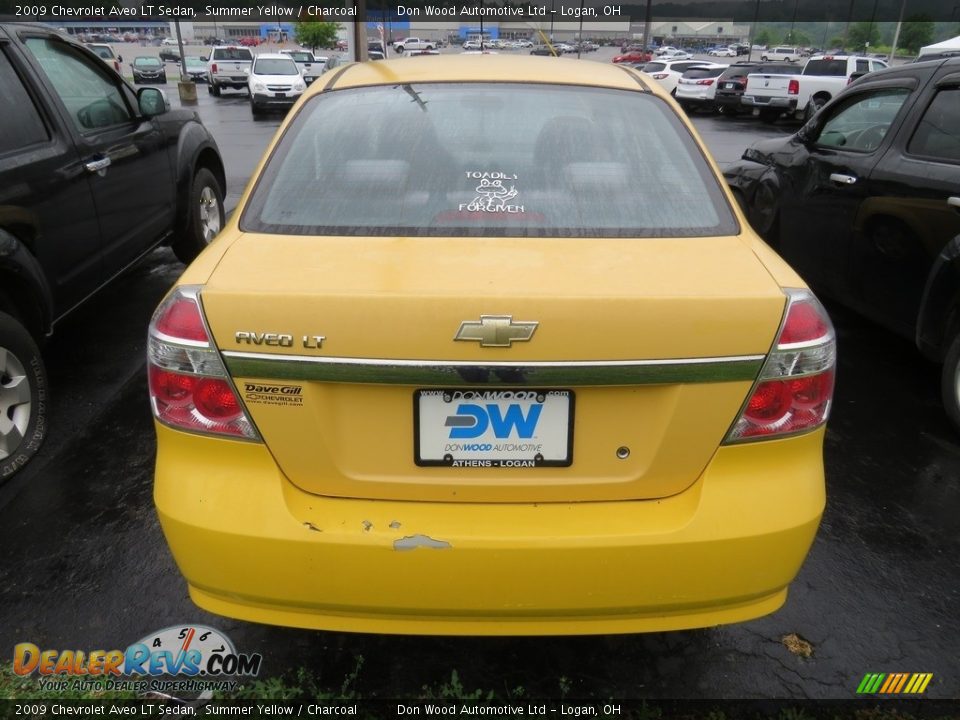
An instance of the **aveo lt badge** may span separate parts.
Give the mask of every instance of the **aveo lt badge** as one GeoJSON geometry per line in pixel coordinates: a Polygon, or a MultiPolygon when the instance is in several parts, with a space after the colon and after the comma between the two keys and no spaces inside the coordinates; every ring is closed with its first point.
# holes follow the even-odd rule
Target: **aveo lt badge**
{"type": "Polygon", "coordinates": [[[539,323],[535,321],[522,321],[514,322],[510,315],[481,315],[480,321],[463,321],[454,337],[454,341],[479,341],[481,347],[510,347],[513,341],[530,341],[539,323]]]}

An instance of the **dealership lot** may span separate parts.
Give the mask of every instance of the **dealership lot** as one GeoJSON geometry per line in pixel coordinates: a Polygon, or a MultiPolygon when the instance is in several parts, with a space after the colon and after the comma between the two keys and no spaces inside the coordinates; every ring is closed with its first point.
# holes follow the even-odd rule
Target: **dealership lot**
{"type": "MultiPolygon", "coordinates": [[[[160,535],[150,498],[153,438],[143,378],[144,329],[152,309],[181,268],[166,250],[159,251],[63,326],[49,348],[55,431],[34,464],[0,491],[2,582],[0,614],[8,618],[0,643],[33,642],[50,647],[120,647],[152,630],[182,622],[204,622],[225,630],[240,649],[265,653],[267,675],[303,665],[338,686],[360,654],[367,660],[361,682],[369,694],[410,694],[456,670],[469,686],[499,688],[508,666],[507,687],[524,686],[530,694],[556,694],[561,676],[571,680],[571,695],[583,697],[851,697],[865,671],[934,672],[928,696],[955,697],[960,691],[955,671],[956,607],[960,575],[957,548],[960,444],[938,405],[936,373],[907,344],[832,306],[839,336],[840,360],[836,407],[827,435],[828,510],[813,550],[782,611],[759,621],[712,630],[639,636],[528,640],[424,639],[302,632],[242,624],[206,615],[192,605],[160,535]],[[812,643],[812,657],[794,656],[780,640],[794,632],[812,643]],[[408,658],[401,673],[394,663],[399,655],[408,658]]],[[[252,121],[244,94],[209,99],[201,89],[199,111],[219,143],[226,163],[228,208],[233,206],[281,117],[252,121]]],[[[755,138],[785,133],[786,127],[762,128],[748,119],[700,117],[694,121],[720,164],[734,161],[755,138]]]]}

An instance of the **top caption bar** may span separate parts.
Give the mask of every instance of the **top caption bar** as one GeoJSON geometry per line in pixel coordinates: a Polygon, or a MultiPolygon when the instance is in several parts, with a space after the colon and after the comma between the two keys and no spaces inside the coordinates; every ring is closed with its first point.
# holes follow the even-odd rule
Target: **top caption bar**
{"type": "MultiPolygon", "coordinates": [[[[239,0],[215,2],[183,0],[161,3],[132,0],[75,0],[46,3],[0,0],[0,14],[10,18],[48,22],[94,20],[135,21],[139,20],[260,21],[332,20],[338,22],[378,22],[385,18],[392,23],[413,20],[419,22],[442,21],[574,21],[643,23],[647,10],[647,0],[631,0],[619,3],[594,0],[537,0],[530,2],[515,0],[438,0],[424,1],[352,0],[309,2],[276,2],[268,4],[239,0]]],[[[652,20],[725,19],[740,23],[767,22],[896,22],[904,9],[904,21],[918,19],[960,23],[960,0],[908,0],[905,7],[903,0],[673,0],[649,0],[652,20]]]]}

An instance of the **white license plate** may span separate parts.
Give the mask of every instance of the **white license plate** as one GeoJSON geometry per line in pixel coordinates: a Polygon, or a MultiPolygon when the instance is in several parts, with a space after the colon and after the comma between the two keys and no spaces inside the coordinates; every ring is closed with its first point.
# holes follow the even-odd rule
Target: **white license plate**
{"type": "Polygon", "coordinates": [[[477,467],[530,467],[569,466],[572,462],[572,451],[574,395],[570,390],[441,389],[416,391],[414,395],[414,435],[415,463],[420,466],[477,467]]]}
{"type": "Polygon", "coordinates": [[[724,88],[728,89],[732,89],[735,87],[735,83],[729,82],[725,83],[724,84],[724,88]]]}

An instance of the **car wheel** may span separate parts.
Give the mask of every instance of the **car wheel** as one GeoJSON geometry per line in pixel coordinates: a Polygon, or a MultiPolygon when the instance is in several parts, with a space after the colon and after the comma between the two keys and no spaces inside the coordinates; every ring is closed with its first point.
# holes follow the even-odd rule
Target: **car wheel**
{"type": "Polygon", "coordinates": [[[768,56],[764,55],[762,56],[761,57],[761,61],[765,61],[764,62],[768,61],[768,56]]]}
{"type": "Polygon", "coordinates": [[[210,90],[211,94],[215,97],[221,97],[221,91],[220,86],[215,83],[211,83],[210,90]]]}
{"type": "Polygon", "coordinates": [[[216,236],[224,225],[225,216],[222,189],[213,174],[207,168],[200,168],[195,174],[189,194],[188,220],[185,233],[172,243],[172,248],[178,259],[185,264],[191,262],[216,236]]]}
{"type": "Polygon", "coordinates": [[[778,195],[773,183],[766,181],[761,181],[756,190],[748,214],[752,227],[770,245],[775,246],[778,239],[778,226],[779,218],[778,195]]]}
{"type": "Polygon", "coordinates": [[[947,414],[956,428],[960,431],[960,333],[956,334],[951,343],[943,366],[941,383],[942,393],[942,401],[947,414]]]}
{"type": "Polygon", "coordinates": [[[9,477],[24,466],[40,447],[46,433],[47,375],[39,349],[27,330],[11,315],[0,312],[0,480],[9,477]]]}
{"type": "Polygon", "coordinates": [[[809,122],[820,109],[826,104],[826,100],[820,96],[811,98],[806,107],[805,111],[804,122],[809,122]]]}
{"type": "Polygon", "coordinates": [[[262,113],[262,109],[251,99],[250,104],[251,112],[253,117],[260,117],[262,113]]]}

